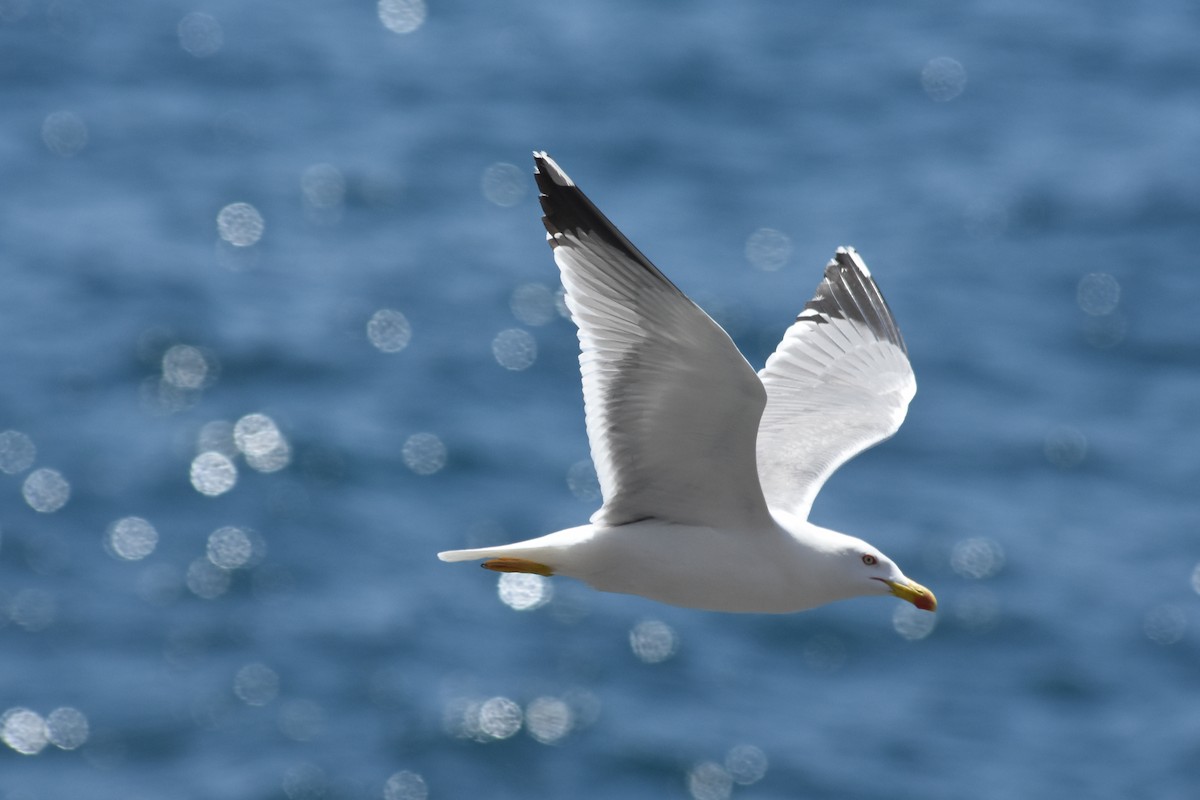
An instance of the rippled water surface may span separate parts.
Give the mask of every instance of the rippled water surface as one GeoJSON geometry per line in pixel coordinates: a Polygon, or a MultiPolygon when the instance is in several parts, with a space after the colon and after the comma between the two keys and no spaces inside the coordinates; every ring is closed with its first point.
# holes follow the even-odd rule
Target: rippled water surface
{"type": "Polygon", "coordinates": [[[0,275],[0,799],[84,798],[693,798],[1193,798],[1200,783],[1200,430],[1194,422],[1200,383],[1199,13],[1192,2],[900,4],[533,2],[467,4],[412,0],[348,3],[0,0],[0,275]],[[942,600],[937,616],[873,598],[787,617],[684,611],[534,575],[496,575],[435,560],[436,550],[512,540],[583,522],[599,502],[583,424],[574,339],[539,220],[529,151],[547,148],[615,222],[761,364],[809,295],[836,245],[854,244],[870,264],[903,328],[921,389],[898,436],[843,468],[816,502],[814,520],[875,541],[942,600]]]}

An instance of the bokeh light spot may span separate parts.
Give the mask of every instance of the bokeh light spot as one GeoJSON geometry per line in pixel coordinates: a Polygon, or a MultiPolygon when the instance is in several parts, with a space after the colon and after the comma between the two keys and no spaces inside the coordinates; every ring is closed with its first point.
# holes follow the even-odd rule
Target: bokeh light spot
{"type": "Polygon", "coordinates": [[[975,579],[984,579],[992,576],[1001,570],[1005,562],[1005,555],[1002,546],[995,540],[985,537],[974,537],[957,542],[952,549],[950,557],[950,566],[955,572],[964,577],[975,579]]]}
{"type": "Polygon", "coordinates": [[[778,230],[764,227],[753,232],[747,240],[745,247],[745,257],[752,266],[762,271],[777,271],[787,264],[792,252],[792,241],[788,235],[778,230]]]}
{"type": "Polygon", "coordinates": [[[630,645],[635,656],[640,660],[649,664],[661,663],[671,658],[677,651],[679,643],[678,636],[674,630],[664,622],[652,619],[641,621],[634,626],[629,635],[630,645]]]}
{"type": "Polygon", "coordinates": [[[425,0],[379,0],[377,8],[379,19],[386,28],[394,33],[403,34],[411,33],[421,27],[426,20],[427,12],[425,0]]]}
{"type": "Polygon", "coordinates": [[[489,202],[501,207],[513,207],[525,196],[530,179],[522,169],[510,163],[498,162],[490,165],[484,170],[481,182],[481,189],[484,196],[489,202]]]}
{"type": "Polygon", "coordinates": [[[310,741],[317,738],[324,726],[325,718],[325,713],[322,707],[314,701],[303,699],[291,699],[282,704],[277,725],[283,735],[292,740],[301,742],[310,741]]]}
{"type": "Polygon", "coordinates": [[[211,451],[224,455],[228,458],[232,459],[239,453],[233,437],[234,424],[226,420],[213,420],[203,425],[197,434],[196,447],[196,453],[211,451]]]}
{"type": "Polygon", "coordinates": [[[928,96],[936,102],[945,102],[955,99],[964,91],[967,81],[967,75],[964,66],[955,59],[947,57],[939,57],[931,60],[923,67],[920,77],[922,87],[928,96]]]}
{"type": "Polygon", "coordinates": [[[762,750],[754,745],[744,744],[733,747],[726,756],[724,766],[734,782],[740,785],[752,785],[765,777],[768,767],[768,759],[762,750]]]}
{"type": "Polygon", "coordinates": [[[46,718],[46,726],[48,739],[50,743],[62,750],[73,750],[83,745],[88,739],[90,730],[87,718],[81,711],[72,707],[61,707],[52,711],[46,718]]]}
{"type": "Polygon", "coordinates": [[[412,330],[409,321],[402,312],[393,309],[385,308],[375,312],[367,323],[367,336],[372,345],[381,351],[387,353],[396,353],[405,349],[411,341],[412,330]]]}
{"type": "Polygon", "coordinates": [[[245,567],[251,564],[252,560],[257,560],[257,552],[256,543],[247,530],[233,526],[224,526],[213,531],[208,537],[206,551],[207,557],[212,564],[223,569],[230,570],[245,567]]]}
{"type": "Polygon", "coordinates": [[[1051,430],[1046,434],[1043,445],[1044,456],[1050,464],[1060,469],[1071,469],[1080,465],[1087,457],[1088,443],[1087,438],[1082,432],[1075,428],[1067,426],[1059,426],[1051,430]]]}
{"type": "Polygon", "coordinates": [[[689,792],[693,800],[729,800],[732,794],[733,779],[723,766],[714,762],[708,761],[696,764],[689,771],[687,775],[687,784],[689,792]]]}
{"type": "Polygon", "coordinates": [[[42,589],[28,588],[17,592],[10,602],[8,612],[11,620],[26,631],[37,632],[47,629],[54,623],[57,613],[57,601],[54,595],[42,589]]]}
{"type": "Polygon", "coordinates": [[[553,584],[546,578],[540,575],[528,573],[503,573],[498,580],[498,595],[501,601],[515,610],[522,611],[534,610],[541,607],[551,600],[553,593],[553,584]]]}
{"type": "Polygon", "coordinates": [[[535,698],[527,707],[525,713],[525,727],[530,736],[542,744],[553,744],[558,742],[572,730],[573,716],[570,706],[561,699],[546,696],[535,698]]]}
{"type": "Polygon", "coordinates": [[[428,800],[428,790],[425,780],[417,773],[410,771],[399,771],[390,776],[385,783],[383,791],[383,800],[428,800]]]}
{"type": "Polygon", "coordinates": [[[89,139],[87,126],[79,116],[69,111],[58,111],[50,114],[44,119],[41,132],[44,144],[54,154],[64,158],[73,157],[85,148],[89,139]]]}
{"type": "Polygon", "coordinates": [[[548,287],[539,283],[529,283],[518,286],[510,296],[510,308],[515,318],[523,324],[535,327],[545,325],[558,318],[555,293],[548,287]]]}
{"type": "Polygon", "coordinates": [[[209,364],[203,352],[195,347],[181,344],[173,346],[166,351],[162,360],[162,369],[163,379],[174,387],[181,389],[199,389],[203,387],[209,375],[209,364]]]}
{"type": "Polygon", "coordinates": [[[593,502],[601,499],[601,490],[597,474],[591,458],[573,463],[568,469],[566,479],[569,490],[578,499],[585,502],[593,502]]]}
{"type": "Polygon", "coordinates": [[[118,558],[131,561],[141,560],[154,552],[159,540],[158,532],[151,523],[141,517],[131,516],[122,518],[111,524],[107,532],[106,543],[108,551],[118,558]]]}
{"type": "Polygon", "coordinates": [[[527,331],[517,328],[504,330],[497,334],[492,343],[492,351],[496,360],[502,367],[514,371],[526,370],[536,362],[538,351],[536,339],[527,331]]]}
{"type": "Polygon", "coordinates": [[[183,17],[176,28],[181,48],[186,52],[197,58],[205,58],[213,55],[221,49],[224,41],[222,28],[219,22],[211,15],[200,12],[192,12],[183,17]]]}
{"type": "Polygon", "coordinates": [[[286,771],[281,781],[281,788],[288,800],[333,800],[328,779],[324,771],[319,767],[310,763],[304,763],[291,768],[286,771]]]}
{"type": "Polygon", "coordinates": [[[243,416],[234,424],[233,437],[235,445],[244,456],[248,465],[257,471],[267,473],[278,471],[287,466],[291,460],[291,448],[273,420],[265,414],[255,413],[243,416]]]}
{"type": "Polygon", "coordinates": [[[305,169],[301,177],[301,189],[303,200],[308,209],[325,212],[336,211],[343,207],[346,191],[346,179],[340,170],[331,164],[319,163],[305,169]]]}
{"type": "Polygon", "coordinates": [[[197,558],[190,563],[187,569],[185,581],[189,590],[198,597],[211,600],[221,596],[228,590],[231,582],[231,576],[229,571],[215,565],[206,558],[197,558]]]}
{"type": "Polygon", "coordinates": [[[191,463],[190,472],[190,479],[193,486],[198,492],[207,496],[218,496],[232,489],[237,481],[237,469],[229,457],[217,451],[206,451],[196,456],[191,463]]]}
{"type": "Polygon", "coordinates": [[[12,749],[24,755],[35,755],[41,752],[49,742],[49,733],[44,719],[34,711],[21,707],[7,709],[0,717],[0,739],[12,749]]]}
{"type": "Polygon", "coordinates": [[[279,676],[272,668],[260,663],[250,663],[239,669],[235,676],[233,688],[235,695],[249,706],[263,706],[275,699],[279,690],[279,676]]]}
{"type": "Polygon", "coordinates": [[[1087,314],[1093,316],[1101,316],[1109,314],[1116,310],[1120,300],[1121,290],[1120,285],[1116,278],[1108,273],[1099,272],[1089,274],[1080,279],[1077,288],[1076,297],[1079,307],[1087,314]]]}
{"type": "Polygon", "coordinates": [[[22,485],[22,494],[27,504],[36,511],[44,513],[52,513],[62,508],[70,499],[71,489],[69,482],[56,470],[48,468],[41,468],[29,473],[22,485]]]}
{"type": "Polygon", "coordinates": [[[480,731],[490,738],[500,740],[510,738],[520,730],[523,722],[523,716],[520,706],[515,702],[503,696],[498,696],[489,699],[482,703],[478,712],[478,723],[480,731]]]}
{"type": "Polygon", "coordinates": [[[937,618],[936,614],[921,610],[907,603],[899,603],[893,614],[892,622],[894,630],[902,637],[910,641],[915,641],[923,639],[929,636],[936,626],[937,618]]]}
{"type": "Polygon", "coordinates": [[[22,432],[14,430],[6,430],[0,433],[0,471],[10,475],[22,473],[33,464],[36,458],[36,447],[30,437],[22,432]]]}
{"type": "Polygon", "coordinates": [[[253,205],[243,202],[238,202],[226,206],[220,210],[217,219],[218,232],[221,239],[237,247],[247,247],[256,244],[261,238],[265,229],[265,222],[261,214],[253,205]]]}
{"type": "Polygon", "coordinates": [[[1182,609],[1178,605],[1168,604],[1163,604],[1150,609],[1143,618],[1143,632],[1150,641],[1160,645],[1174,645],[1182,639],[1186,631],[1188,620],[1182,609]]]}
{"type": "Polygon", "coordinates": [[[443,469],[447,462],[447,449],[439,437],[431,433],[416,433],[407,438],[402,448],[402,457],[406,466],[415,473],[419,475],[431,475],[443,469]]]}

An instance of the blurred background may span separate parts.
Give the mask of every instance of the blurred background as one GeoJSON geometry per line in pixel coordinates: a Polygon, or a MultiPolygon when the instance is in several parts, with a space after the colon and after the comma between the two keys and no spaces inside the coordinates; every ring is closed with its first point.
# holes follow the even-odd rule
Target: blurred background
{"type": "Polygon", "coordinates": [[[1192,798],[1200,782],[1200,428],[1200,263],[1200,11],[1193,2],[673,2],[311,2],[0,0],[0,789],[2,800],[88,798],[693,798],[1192,798]],[[599,503],[584,430],[575,339],[540,222],[529,151],[546,148],[617,224],[761,364],[812,292],[836,246],[855,245],[872,268],[905,333],[920,388],[901,433],[839,471],[816,503],[813,521],[873,540],[942,600],[936,616],[876,597],[783,617],[712,614],[595,592],[568,580],[496,575],[435,560],[437,550],[515,540],[583,522],[599,503]]]}

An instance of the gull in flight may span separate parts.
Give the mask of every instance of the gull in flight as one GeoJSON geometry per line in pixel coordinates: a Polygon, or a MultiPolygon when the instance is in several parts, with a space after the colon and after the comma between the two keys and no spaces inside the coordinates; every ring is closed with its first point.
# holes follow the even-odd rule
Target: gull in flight
{"type": "Polygon", "coordinates": [[[723,329],[685,295],[608,220],[545,152],[533,154],[547,237],[561,274],[567,308],[578,329],[587,434],[604,502],[589,523],[513,544],[438,553],[443,561],[483,560],[491,571],[573,576],[602,591],[635,594],[677,606],[732,612],[790,613],[857,596],[894,595],[924,610],[936,610],[934,593],[908,578],[892,560],[864,540],[809,523],[812,501],[829,476],[848,459],[897,432],[917,387],[901,334],[865,263],[851,247],[838,248],[817,289],[757,375],[723,329]]]}

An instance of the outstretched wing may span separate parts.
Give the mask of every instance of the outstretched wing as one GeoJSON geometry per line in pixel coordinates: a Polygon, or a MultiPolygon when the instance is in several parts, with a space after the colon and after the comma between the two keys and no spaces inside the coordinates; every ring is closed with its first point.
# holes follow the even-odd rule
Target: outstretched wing
{"type": "Polygon", "coordinates": [[[756,439],[759,476],[768,505],[806,519],[815,497],[830,474],[859,452],[895,434],[917,389],[904,342],[888,307],[865,264],[852,248],[840,248],[826,268],[824,279],[759,375],[769,396],[756,439]]]}
{"type": "Polygon", "coordinates": [[[534,155],[547,235],[566,290],[565,301],[578,330],[587,431],[604,501],[591,522],[613,526],[648,518],[719,527],[744,527],[764,522],[768,517],[756,470],[755,442],[766,397],[759,379],[723,329],[679,290],[620,233],[544,152],[534,155]]]}

